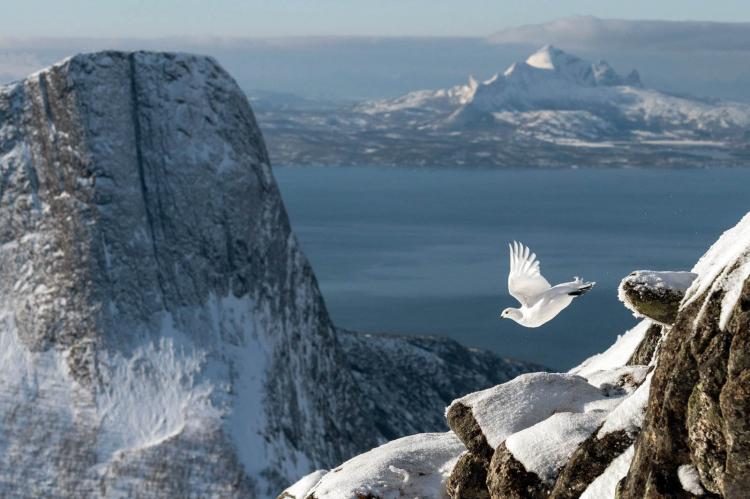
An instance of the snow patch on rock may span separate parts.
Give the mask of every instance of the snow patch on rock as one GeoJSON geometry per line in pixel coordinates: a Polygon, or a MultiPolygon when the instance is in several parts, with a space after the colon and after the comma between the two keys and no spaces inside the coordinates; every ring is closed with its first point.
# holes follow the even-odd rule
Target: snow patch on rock
{"type": "Polygon", "coordinates": [[[594,410],[587,412],[561,412],[554,414],[542,422],[509,436],[505,442],[508,449],[527,471],[535,473],[544,481],[552,484],[559,471],[565,464],[579,445],[593,433],[607,415],[607,410],[594,410]]]}
{"type": "Polygon", "coordinates": [[[678,466],[677,475],[683,490],[688,492],[697,496],[705,495],[705,491],[701,484],[698,472],[695,466],[691,464],[678,466]]]}
{"type": "Polygon", "coordinates": [[[547,373],[533,373],[519,376],[513,380],[486,390],[473,393],[456,400],[452,404],[460,403],[470,408],[474,417],[492,448],[496,448],[510,435],[541,422],[557,412],[584,412],[588,409],[596,408],[596,404],[606,398],[601,390],[588,383],[584,378],[569,374],[547,373]]]}
{"type": "Polygon", "coordinates": [[[618,483],[627,473],[634,455],[634,445],[632,445],[612,461],[601,475],[598,476],[586,489],[580,497],[580,499],[614,499],[618,483]]]}
{"type": "Polygon", "coordinates": [[[459,457],[465,450],[460,440],[452,432],[419,434],[395,440],[355,457],[327,473],[310,492],[317,499],[350,499],[354,497],[378,497],[384,499],[394,499],[406,497],[427,497],[437,499],[449,498],[445,489],[445,483],[452,469],[459,457]]]}

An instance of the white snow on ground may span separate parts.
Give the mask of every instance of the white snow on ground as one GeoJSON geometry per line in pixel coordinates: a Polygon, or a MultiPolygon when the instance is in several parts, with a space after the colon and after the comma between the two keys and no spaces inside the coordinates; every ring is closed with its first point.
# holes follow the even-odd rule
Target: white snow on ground
{"type": "Polygon", "coordinates": [[[602,438],[609,433],[620,430],[626,430],[632,437],[636,434],[642,426],[649,395],[652,374],[649,374],[646,379],[635,391],[632,395],[628,397],[620,404],[607,416],[605,421],[598,433],[598,438],[602,438]]]}
{"type": "Polygon", "coordinates": [[[627,473],[634,455],[634,445],[632,445],[611,462],[604,472],[593,481],[582,494],[579,499],[614,499],[616,488],[618,483],[627,473]]]}
{"type": "Polygon", "coordinates": [[[303,499],[307,497],[309,493],[319,482],[323,476],[328,473],[328,470],[324,470],[317,470],[303,477],[298,481],[282,492],[279,497],[282,499],[303,499]]]}
{"type": "Polygon", "coordinates": [[[696,467],[692,464],[680,465],[677,471],[678,478],[683,489],[690,493],[698,496],[703,495],[705,491],[702,486],[700,480],[696,467]]]}
{"type": "Polygon", "coordinates": [[[604,352],[590,357],[580,364],[569,371],[570,374],[574,374],[586,377],[596,372],[617,367],[624,366],[630,358],[642,340],[647,330],[653,323],[648,320],[643,320],[637,325],[622,335],[619,336],[614,344],[604,352]]]}
{"type": "Polygon", "coordinates": [[[633,365],[631,366],[625,366],[594,372],[586,377],[589,383],[604,390],[622,390],[626,393],[631,393],[643,382],[648,373],[648,366],[633,365]]]}
{"type": "Polygon", "coordinates": [[[452,432],[419,434],[395,440],[353,458],[325,475],[310,492],[318,499],[350,499],[359,495],[364,496],[372,495],[383,499],[414,498],[448,499],[444,484],[459,456],[465,451],[465,447],[452,432]]]}
{"type": "Polygon", "coordinates": [[[508,449],[527,471],[536,473],[543,481],[553,482],[557,475],[558,471],[562,468],[579,445],[592,434],[606,416],[608,412],[601,410],[580,413],[560,412],[533,426],[512,435],[505,442],[508,449]]]}
{"type": "Polygon", "coordinates": [[[568,374],[550,373],[532,373],[522,375],[509,382],[481,391],[470,394],[454,401],[451,405],[459,402],[472,409],[472,413],[487,439],[488,444],[493,448],[497,448],[508,436],[538,423],[558,412],[583,412],[594,407],[596,403],[605,398],[601,390],[588,383],[584,378],[568,374]]]}
{"type": "MultiPolygon", "coordinates": [[[[747,213],[737,225],[723,233],[719,239],[700,259],[692,270],[699,276],[688,290],[682,304],[683,307],[689,305],[711,287],[724,290],[719,327],[724,329],[739,298],[744,281],[750,274],[750,256],[746,249],[750,244],[750,213],[747,213]],[[740,265],[733,271],[728,267],[738,260],[740,265]]],[[[700,320],[703,314],[697,314],[696,320],[700,320]]]]}

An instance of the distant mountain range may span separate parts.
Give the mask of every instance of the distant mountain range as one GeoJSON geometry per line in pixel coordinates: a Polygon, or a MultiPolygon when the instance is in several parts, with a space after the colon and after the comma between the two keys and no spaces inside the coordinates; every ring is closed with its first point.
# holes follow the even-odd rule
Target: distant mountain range
{"type": "Polygon", "coordinates": [[[268,141],[272,157],[277,164],[295,164],[536,167],[601,166],[640,166],[659,167],[741,165],[750,162],[748,126],[750,122],[750,104],[670,94],[645,87],[637,70],[622,76],[605,61],[590,62],[547,44],[524,60],[480,83],[470,76],[468,83],[445,89],[415,91],[396,98],[363,102],[332,108],[329,102],[316,106],[306,99],[303,106],[294,107],[294,99],[287,98],[283,107],[257,103],[260,124],[268,141]]]}

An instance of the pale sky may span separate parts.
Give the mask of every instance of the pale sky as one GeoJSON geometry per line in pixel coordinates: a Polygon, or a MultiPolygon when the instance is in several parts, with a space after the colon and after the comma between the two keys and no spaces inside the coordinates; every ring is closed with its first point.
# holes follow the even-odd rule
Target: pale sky
{"type": "Polygon", "coordinates": [[[483,36],[508,27],[546,22],[563,17],[590,15],[605,18],[750,22],[750,4],[745,0],[443,0],[177,0],[0,0],[0,37],[121,37],[152,38],[175,36],[211,36],[244,37],[373,35],[380,36],[483,36]]]}

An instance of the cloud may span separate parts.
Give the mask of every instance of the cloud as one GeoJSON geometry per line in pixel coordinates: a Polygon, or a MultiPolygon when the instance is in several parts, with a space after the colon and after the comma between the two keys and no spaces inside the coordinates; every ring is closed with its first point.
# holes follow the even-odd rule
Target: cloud
{"type": "Polygon", "coordinates": [[[537,45],[545,43],[549,43],[575,49],[597,47],[603,50],[635,50],[644,49],[671,52],[706,51],[750,51],[750,23],[731,23],[687,21],[629,20],[603,19],[592,17],[575,17],[556,20],[548,23],[524,26],[503,30],[488,37],[488,41],[497,44],[537,45]]]}

